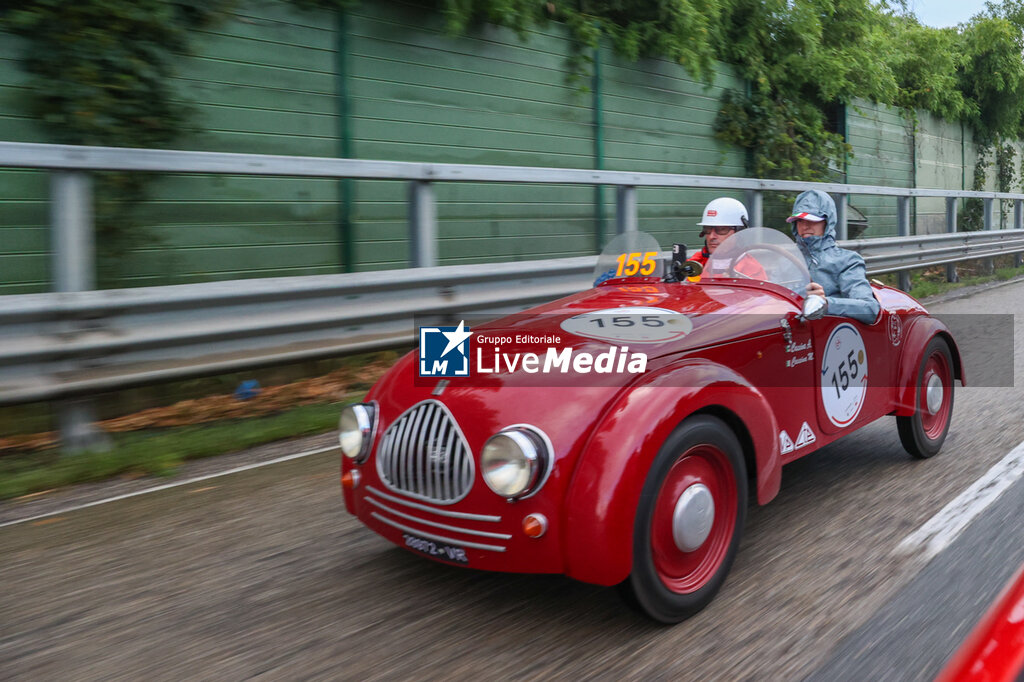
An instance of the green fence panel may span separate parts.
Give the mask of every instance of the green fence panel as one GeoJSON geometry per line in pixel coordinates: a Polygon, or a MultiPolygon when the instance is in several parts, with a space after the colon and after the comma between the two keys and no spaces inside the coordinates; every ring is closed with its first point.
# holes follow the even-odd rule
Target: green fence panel
{"type": "MultiPolygon", "coordinates": [[[[853,184],[880,185],[895,187],[914,187],[914,138],[912,121],[898,110],[887,106],[859,100],[847,109],[847,140],[854,152],[847,165],[847,182],[853,184]]],[[[868,230],[861,236],[870,238],[896,235],[897,200],[891,197],[854,196],[850,203],[868,218],[868,230]]]]}
{"type": "MultiPolygon", "coordinates": [[[[47,174],[42,172],[0,169],[0,294],[35,293],[50,291],[50,247],[48,233],[49,212],[48,201],[49,187],[47,174]]],[[[0,140],[37,143],[49,141],[31,114],[28,96],[28,75],[20,68],[20,59],[25,43],[19,38],[0,32],[0,140]]]]}

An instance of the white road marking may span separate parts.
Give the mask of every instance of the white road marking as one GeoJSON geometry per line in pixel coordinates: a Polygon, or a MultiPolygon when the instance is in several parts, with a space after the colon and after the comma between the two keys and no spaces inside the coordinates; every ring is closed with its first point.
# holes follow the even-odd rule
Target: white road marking
{"type": "Polygon", "coordinates": [[[1024,474],[1024,441],[1017,446],[973,484],[949,503],[938,513],[900,543],[896,549],[898,554],[920,554],[924,560],[931,559],[953,542],[966,526],[1024,474]]]}
{"type": "Polygon", "coordinates": [[[36,521],[50,517],[69,513],[83,509],[173,488],[187,485],[211,479],[225,476],[300,458],[319,454],[333,450],[338,450],[338,445],[326,447],[283,456],[269,460],[241,466],[219,472],[148,488],[142,490],[102,499],[65,508],[21,519],[0,523],[0,528],[36,521]]]}

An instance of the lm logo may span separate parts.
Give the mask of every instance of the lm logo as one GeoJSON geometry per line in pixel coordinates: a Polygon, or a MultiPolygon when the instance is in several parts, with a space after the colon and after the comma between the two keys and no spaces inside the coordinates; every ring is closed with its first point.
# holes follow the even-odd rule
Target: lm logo
{"type": "Polygon", "coordinates": [[[465,327],[464,320],[456,327],[419,327],[419,377],[469,377],[470,361],[470,330],[465,327]]]}

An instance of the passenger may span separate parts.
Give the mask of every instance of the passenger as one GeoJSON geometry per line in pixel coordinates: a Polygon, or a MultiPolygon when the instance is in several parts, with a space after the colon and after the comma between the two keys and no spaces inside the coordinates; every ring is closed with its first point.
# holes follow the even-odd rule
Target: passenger
{"type": "MultiPolygon", "coordinates": [[[[709,258],[720,245],[736,232],[749,226],[749,220],[746,208],[740,201],[727,197],[720,197],[709,202],[704,209],[702,220],[698,223],[702,228],[700,236],[705,238],[704,246],[701,251],[690,258],[705,267],[709,258]]],[[[751,258],[744,258],[736,265],[736,271],[748,277],[758,279],[765,279],[764,269],[751,258]]],[[[687,278],[691,282],[699,281],[701,276],[687,278]]]]}
{"type": "Polygon", "coordinates": [[[835,243],[836,207],[832,198],[825,192],[818,190],[810,190],[802,193],[795,199],[792,214],[786,221],[793,224],[793,233],[797,243],[808,264],[811,281],[807,288],[807,294],[822,296],[827,301],[826,314],[853,318],[866,324],[873,324],[879,315],[880,307],[866,278],[866,268],[863,258],[857,253],[840,247],[835,243]]]}

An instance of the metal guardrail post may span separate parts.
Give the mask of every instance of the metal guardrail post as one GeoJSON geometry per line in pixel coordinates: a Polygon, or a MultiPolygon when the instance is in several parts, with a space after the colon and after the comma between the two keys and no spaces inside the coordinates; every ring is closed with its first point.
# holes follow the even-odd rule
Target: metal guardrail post
{"type": "Polygon", "coordinates": [[[50,184],[51,194],[52,254],[53,270],[53,290],[60,292],[88,291],[95,287],[95,253],[91,178],[85,171],[69,172],[51,172],[50,184]]]}
{"type": "MultiPolygon", "coordinates": [[[[54,171],[50,176],[53,289],[58,292],[76,292],[95,289],[95,235],[91,176],[85,171],[54,171]]],[[[55,405],[62,452],[66,454],[74,454],[91,449],[109,449],[110,442],[105,433],[95,427],[97,412],[95,404],[90,398],[57,401],[55,405]]]]}
{"type": "Polygon", "coordinates": [[[437,265],[437,214],[432,182],[415,180],[409,183],[408,218],[409,230],[409,266],[414,267],[429,267],[437,265]]]}
{"type": "Polygon", "coordinates": [[[616,192],[616,229],[618,235],[627,232],[637,231],[638,227],[638,215],[636,186],[618,186],[616,192]]]}
{"type": "MultiPolygon", "coordinates": [[[[947,197],[945,201],[946,207],[946,213],[945,217],[947,233],[956,233],[957,229],[958,205],[958,199],[955,197],[947,197]]],[[[946,276],[947,282],[955,283],[959,281],[956,265],[955,263],[950,263],[946,265],[946,276]]]]}
{"type": "Polygon", "coordinates": [[[848,195],[844,194],[836,194],[837,222],[837,239],[841,241],[848,239],[848,219],[847,215],[848,195]]]}
{"type": "MultiPolygon", "coordinates": [[[[897,234],[901,237],[907,237],[910,233],[910,198],[906,196],[899,196],[897,199],[897,234]]],[[[898,285],[901,290],[909,292],[912,285],[909,271],[900,271],[898,274],[898,285]]]]}
{"type": "MultiPolygon", "coordinates": [[[[1024,200],[1016,199],[1018,200],[1014,200],[1014,229],[1024,229],[1024,200]]],[[[1014,267],[1020,268],[1024,263],[1024,253],[1019,252],[1014,255],[1014,267]]]]}
{"type": "MultiPolygon", "coordinates": [[[[985,198],[983,201],[984,210],[983,211],[983,228],[986,232],[997,228],[994,223],[994,204],[995,200],[991,198],[985,198]]],[[[981,259],[981,273],[988,275],[994,273],[995,267],[994,259],[990,258],[981,259]]]]}
{"type": "Polygon", "coordinates": [[[763,209],[763,193],[758,190],[745,190],[745,203],[748,210],[749,218],[749,226],[758,227],[764,226],[763,209]]]}

